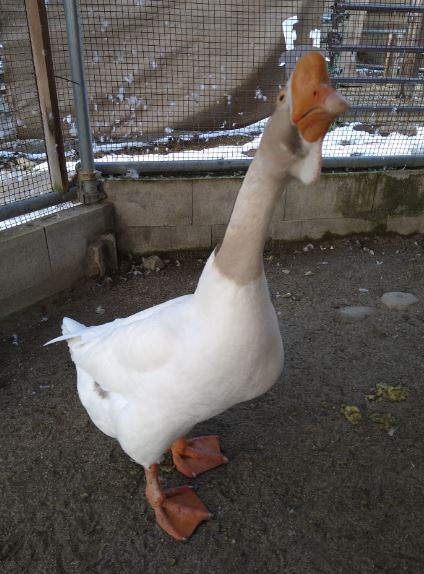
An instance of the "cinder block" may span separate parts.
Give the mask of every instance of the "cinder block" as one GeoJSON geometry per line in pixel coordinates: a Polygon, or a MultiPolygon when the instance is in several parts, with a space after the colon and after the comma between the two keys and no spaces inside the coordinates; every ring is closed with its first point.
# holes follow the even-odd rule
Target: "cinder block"
{"type": "Polygon", "coordinates": [[[30,223],[12,229],[3,231],[0,235],[0,293],[1,299],[5,299],[17,293],[40,283],[48,281],[51,272],[48,252],[44,229],[36,223],[30,223]]]}
{"type": "Polygon", "coordinates": [[[225,178],[212,178],[195,180],[193,183],[193,224],[200,225],[223,224],[227,224],[231,215],[237,195],[242,183],[242,178],[225,178]]]}
{"type": "Polygon", "coordinates": [[[418,170],[414,171],[406,170],[395,170],[382,173],[379,179],[378,185],[374,201],[374,212],[378,214],[383,214],[395,216],[408,216],[415,217],[424,213],[424,170],[418,170]]]}
{"type": "Polygon", "coordinates": [[[356,218],[337,218],[335,219],[321,219],[311,220],[289,221],[273,224],[272,229],[272,238],[277,240],[294,241],[305,239],[320,239],[327,233],[343,236],[355,233],[368,233],[385,223],[381,220],[368,220],[356,218]]]}
{"type": "Polygon", "coordinates": [[[387,232],[394,232],[403,235],[409,235],[417,233],[424,233],[424,212],[422,215],[418,215],[413,217],[393,217],[389,216],[387,219],[387,232]]]}
{"type": "Polygon", "coordinates": [[[8,296],[3,297],[3,293],[1,293],[0,304],[0,317],[5,317],[53,295],[70,287],[81,278],[81,274],[73,268],[69,270],[47,275],[41,278],[42,280],[27,288],[19,289],[19,286],[15,286],[15,292],[8,296]]]}
{"type": "Polygon", "coordinates": [[[124,229],[128,227],[171,226],[190,225],[192,221],[193,202],[192,191],[193,184],[191,180],[172,179],[142,180],[109,179],[104,181],[104,189],[108,199],[115,205],[116,222],[118,229],[124,229]]]}
{"type": "Polygon", "coordinates": [[[88,245],[98,236],[114,228],[113,207],[109,202],[96,205],[79,207],[59,213],[49,220],[45,221],[45,229],[52,272],[56,272],[74,267],[80,270],[81,277],[84,273],[84,262],[88,245]]]}
{"type": "Polygon", "coordinates": [[[297,221],[320,218],[345,218],[358,217],[372,210],[375,192],[377,188],[378,173],[364,173],[346,174],[324,174],[317,183],[307,187],[296,181],[290,181],[286,193],[285,220],[293,220],[297,221]]]}
{"type": "Polygon", "coordinates": [[[211,248],[211,230],[210,226],[179,226],[177,227],[131,227],[125,230],[118,238],[118,247],[121,252],[129,252],[137,254],[145,254],[154,252],[169,251],[173,251],[183,249],[190,249],[211,248]]]}

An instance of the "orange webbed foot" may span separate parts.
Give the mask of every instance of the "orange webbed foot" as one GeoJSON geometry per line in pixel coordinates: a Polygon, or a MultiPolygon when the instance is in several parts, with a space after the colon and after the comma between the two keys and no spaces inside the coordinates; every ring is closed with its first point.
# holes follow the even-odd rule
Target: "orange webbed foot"
{"type": "Polygon", "coordinates": [[[190,478],[195,477],[200,474],[224,464],[228,463],[228,459],[221,452],[218,435],[211,435],[188,439],[182,438],[178,439],[172,444],[171,449],[173,460],[176,467],[182,474],[190,478]]]}
{"type": "Polygon", "coordinates": [[[190,537],[200,523],[210,519],[211,515],[203,503],[190,486],[183,486],[163,491],[164,498],[161,504],[153,507],[158,525],[166,532],[177,540],[184,541],[190,537]]]}
{"type": "Polygon", "coordinates": [[[158,477],[158,465],[153,465],[146,470],[146,496],[155,513],[157,524],[166,532],[178,541],[185,541],[190,537],[200,523],[210,518],[211,516],[206,507],[190,486],[184,486],[163,490],[160,489],[158,477]]]}

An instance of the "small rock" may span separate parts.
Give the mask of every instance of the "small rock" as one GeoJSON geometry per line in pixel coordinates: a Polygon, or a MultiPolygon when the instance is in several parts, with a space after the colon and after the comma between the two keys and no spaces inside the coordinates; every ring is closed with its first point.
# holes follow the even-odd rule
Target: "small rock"
{"type": "Polygon", "coordinates": [[[281,269],[282,273],[287,275],[290,274],[290,270],[288,269],[282,269],[282,271],[281,269]]]}
{"type": "Polygon", "coordinates": [[[305,272],[305,276],[310,276],[315,274],[313,272],[309,270],[310,271],[305,272]]]}
{"type": "Polygon", "coordinates": [[[304,247],[302,248],[303,252],[308,252],[313,250],[314,249],[314,245],[310,243],[308,244],[304,247]]]}
{"type": "Polygon", "coordinates": [[[355,322],[360,321],[364,319],[373,314],[376,310],[372,307],[366,306],[347,306],[339,309],[338,311],[340,318],[346,321],[351,322],[355,322]]]}
{"type": "Polygon", "coordinates": [[[19,344],[19,339],[17,334],[12,334],[11,338],[11,342],[13,345],[18,346],[19,344]]]}
{"type": "Polygon", "coordinates": [[[161,260],[161,258],[156,255],[152,255],[152,256],[146,258],[142,257],[143,266],[146,270],[155,271],[159,271],[165,267],[165,263],[161,260]]]}
{"type": "Polygon", "coordinates": [[[388,292],[383,294],[381,298],[382,303],[387,307],[391,309],[403,310],[410,306],[410,305],[418,302],[418,298],[411,293],[399,292],[388,292]]]}
{"type": "Polygon", "coordinates": [[[282,294],[282,298],[291,298],[292,296],[292,295],[289,291],[287,294],[286,292],[283,296],[282,294]]]}
{"type": "Polygon", "coordinates": [[[363,294],[369,293],[369,289],[367,288],[359,288],[358,291],[363,294]]]}
{"type": "Polygon", "coordinates": [[[98,307],[97,305],[96,311],[95,309],[96,314],[103,315],[105,313],[105,309],[100,305],[98,307]]]}

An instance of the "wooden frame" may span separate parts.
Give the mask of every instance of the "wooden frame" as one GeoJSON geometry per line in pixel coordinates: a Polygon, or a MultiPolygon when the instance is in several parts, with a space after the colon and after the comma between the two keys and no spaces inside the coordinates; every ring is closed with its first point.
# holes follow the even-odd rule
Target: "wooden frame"
{"type": "Polygon", "coordinates": [[[45,0],[25,0],[27,17],[32,49],[35,72],[45,138],[48,162],[52,185],[54,191],[65,192],[68,187],[68,179],[65,160],[64,146],[55,81],[49,34],[45,0]]]}

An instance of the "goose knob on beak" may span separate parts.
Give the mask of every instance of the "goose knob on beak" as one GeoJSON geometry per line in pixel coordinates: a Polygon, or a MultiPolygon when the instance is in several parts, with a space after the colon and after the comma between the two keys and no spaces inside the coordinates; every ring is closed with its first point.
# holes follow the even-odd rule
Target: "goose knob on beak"
{"type": "Polygon", "coordinates": [[[319,52],[308,52],[299,59],[293,72],[291,81],[292,121],[298,128],[304,139],[309,142],[314,142],[324,137],[333,121],[349,108],[349,104],[330,84],[330,80],[325,59],[319,52]]]}

